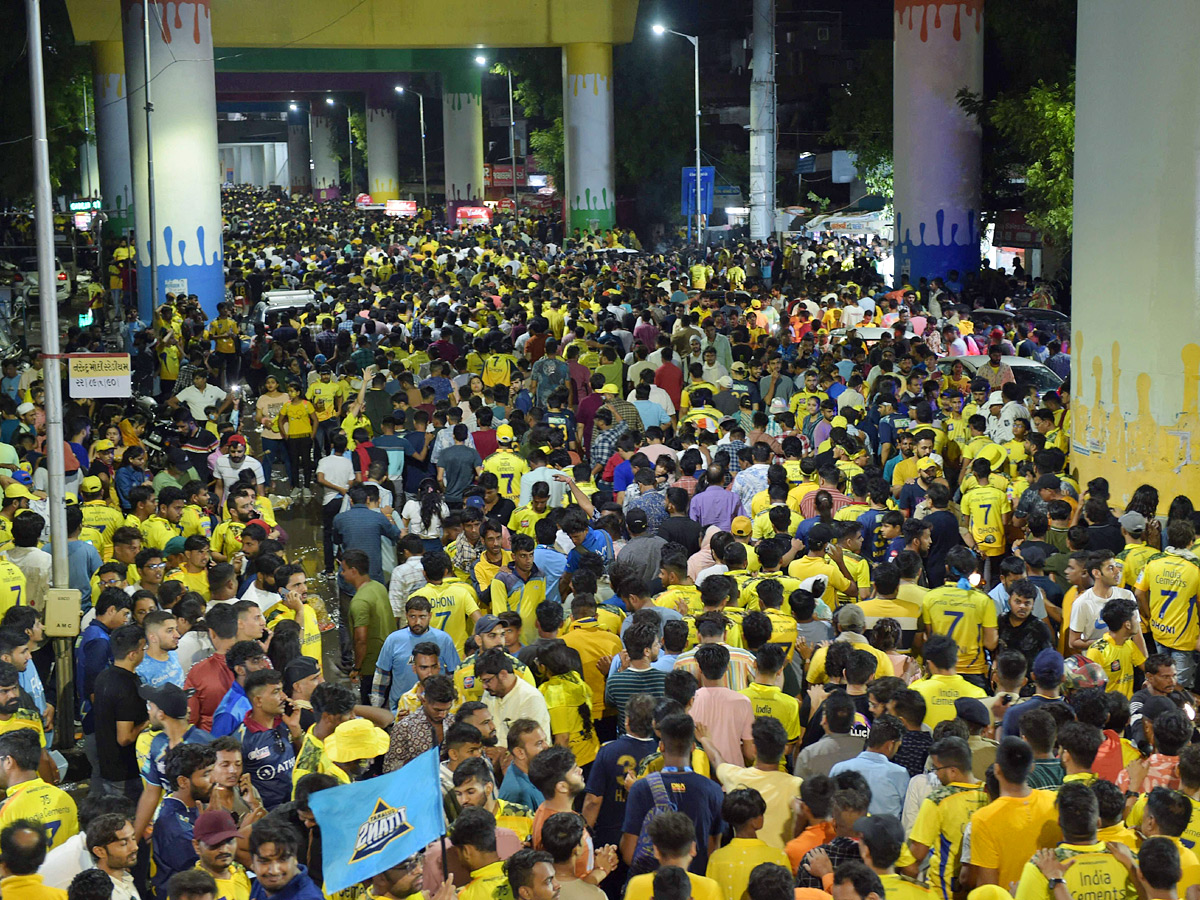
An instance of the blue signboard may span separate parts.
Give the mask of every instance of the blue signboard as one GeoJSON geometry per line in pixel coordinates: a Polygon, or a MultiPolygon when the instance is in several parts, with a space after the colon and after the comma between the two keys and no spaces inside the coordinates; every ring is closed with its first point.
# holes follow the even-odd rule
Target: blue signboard
{"type": "MultiPolygon", "coordinates": [[[[683,167],[681,179],[681,214],[685,216],[694,216],[696,199],[695,167],[683,167]]],[[[700,171],[701,207],[701,213],[707,215],[711,214],[713,210],[713,193],[715,178],[715,167],[701,167],[700,171]]]]}

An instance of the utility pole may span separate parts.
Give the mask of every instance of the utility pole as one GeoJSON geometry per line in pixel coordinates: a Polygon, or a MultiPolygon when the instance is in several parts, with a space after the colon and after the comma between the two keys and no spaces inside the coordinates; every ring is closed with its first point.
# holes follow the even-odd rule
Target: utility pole
{"type": "Polygon", "coordinates": [[[776,158],[775,11],[774,0],[753,0],[752,65],[753,72],[750,91],[750,240],[766,241],[774,231],[776,158]]]}

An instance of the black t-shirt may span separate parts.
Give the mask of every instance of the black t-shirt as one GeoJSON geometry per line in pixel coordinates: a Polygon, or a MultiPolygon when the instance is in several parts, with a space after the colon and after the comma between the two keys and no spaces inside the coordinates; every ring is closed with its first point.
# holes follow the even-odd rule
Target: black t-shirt
{"type": "Polygon", "coordinates": [[[94,688],[94,714],[97,750],[101,778],[112,781],[123,781],[139,776],[134,742],[127,746],[117,744],[117,721],[125,721],[137,724],[147,720],[147,706],[137,692],[141,681],[136,674],[114,665],[98,674],[94,688]]]}
{"type": "Polygon", "coordinates": [[[669,542],[679,543],[687,549],[689,556],[700,551],[700,541],[705,529],[699,523],[686,517],[672,515],[660,523],[657,532],[658,536],[669,542]]]}

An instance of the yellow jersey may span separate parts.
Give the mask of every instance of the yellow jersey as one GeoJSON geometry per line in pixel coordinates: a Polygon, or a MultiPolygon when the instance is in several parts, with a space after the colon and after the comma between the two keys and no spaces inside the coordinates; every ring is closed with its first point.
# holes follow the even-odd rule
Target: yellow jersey
{"type": "Polygon", "coordinates": [[[315,773],[330,775],[336,778],[339,784],[347,784],[351,782],[350,775],[330,760],[324,749],[324,743],[313,734],[313,725],[304,735],[300,750],[296,757],[292,774],[293,796],[297,782],[305,775],[315,773]]]}
{"type": "MultiPolygon", "coordinates": [[[[1061,861],[1074,860],[1063,875],[1068,893],[1073,897],[1103,897],[1107,900],[1134,900],[1139,894],[1123,865],[1109,853],[1103,842],[1083,845],[1063,843],[1054,848],[1055,856],[1061,861]]],[[[1015,900],[1051,900],[1053,893],[1046,878],[1033,862],[1026,862],[1014,894],[1015,900]]]]}
{"type": "Polygon", "coordinates": [[[738,605],[747,610],[761,610],[761,603],[758,593],[758,585],[769,580],[779,582],[783,592],[783,604],[781,608],[786,607],[790,594],[800,586],[800,580],[780,571],[765,572],[761,570],[739,582],[739,592],[738,605]]]}
{"type": "Polygon", "coordinates": [[[927,846],[929,850],[928,880],[931,891],[943,900],[952,900],[952,882],[957,878],[960,866],[959,857],[964,831],[972,814],[990,802],[983,784],[952,783],[937,788],[923,801],[908,840],[927,846]]]}
{"type": "Polygon", "coordinates": [[[970,489],[962,499],[961,511],[968,520],[970,532],[982,554],[986,556],[999,556],[1004,554],[1006,546],[1004,516],[1011,512],[1011,505],[1006,492],[988,484],[970,489]]]}
{"type": "Polygon", "coordinates": [[[516,500],[520,496],[521,477],[529,471],[527,463],[513,452],[507,450],[499,449],[483,460],[483,469],[496,475],[499,483],[499,493],[504,497],[511,500],[516,500]]]}
{"type": "Polygon", "coordinates": [[[707,863],[706,876],[717,882],[724,897],[739,899],[746,895],[751,872],[758,865],[766,863],[791,868],[786,853],[780,848],[774,847],[759,838],[739,838],[735,837],[725,846],[712,853],[707,863]]]}
{"type": "Polygon", "coordinates": [[[1119,586],[1132,591],[1136,587],[1142,571],[1148,561],[1160,552],[1156,548],[1143,544],[1128,544],[1116,557],[1122,564],[1122,580],[1119,586]]]}
{"type": "Polygon", "coordinates": [[[660,607],[678,610],[678,604],[681,599],[686,603],[687,609],[686,615],[697,615],[704,611],[699,588],[692,585],[677,584],[666,589],[653,599],[653,605],[660,607]]]}
{"type": "Polygon", "coordinates": [[[227,519],[216,526],[210,539],[210,547],[212,552],[222,554],[227,561],[242,550],[241,534],[246,526],[241,522],[227,519]]]}
{"type": "Polygon", "coordinates": [[[186,568],[181,568],[167,575],[165,580],[173,580],[183,582],[187,590],[199,593],[207,603],[211,598],[208,582],[207,569],[197,573],[186,572],[186,568]]]}
{"type": "MultiPolygon", "coordinates": [[[[314,659],[320,668],[322,660],[321,631],[316,611],[305,602],[302,606],[302,632],[300,638],[302,655],[314,659]]],[[[296,613],[281,601],[266,610],[264,614],[268,628],[272,630],[281,622],[296,619],[296,613]]]]}
{"type": "Polygon", "coordinates": [[[535,527],[537,523],[548,516],[552,510],[549,505],[539,514],[531,505],[516,508],[512,514],[507,524],[510,533],[523,534],[535,538],[535,527]]]}
{"type": "Polygon", "coordinates": [[[84,526],[91,528],[100,534],[101,541],[97,548],[103,561],[109,561],[112,556],[112,536],[116,529],[124,525],[124,515],[119,511],[102,500],[93,500],[80,503],[84,526]]]}
{"type": "Polygon", "coordinates": [[[1200,567],[1188,559],[1173,554],[1163,553],[1153,557],[1145,564],[1136,586],[1138,591],[1147,591],[1150,614],[1150,628],[1155,641],[1174,650],[1190,651],[1195,648],[1200,632],[1200,621],[1196,614],[1197,593],[1200,588],[1200,567]]]}
{"type": "Polygon", "coordinates": [[[274,430],[282,432],[282,427],[286,422],[287,430],[285,437],[298,438],[312,436],[313,432],[311,417],[315,412],[314,405],[307,400],[296,400],[283,404],[280,408],[274,430]]]}
{"type": "Polygon", "coordinates": [[[785,651],[787,663],[791,663],[798,635],[798,624],[794,616],[780,609],[767,607],[761,610],[771,622],[772,630],[769,643],[782,647],[785,651]]]}
{"type": "Polygon", "coordinates": [[[327,383],[319,380],[309,385],[305,398],[311,402],[319,421],[325,421],[331,419],[336,413],[339,398],[345,394],[345,387],[341,382],[331,381],[327,383]]]}
{"type": "Polygon", "coordinates": [[[182,537],[182,529],[180,525],[173,524],[163,517],[157,515],[153,515],[140,524],[144,547],[162,550],[173,537],[182,537]]]}
{"type": "MultiPolygon", "coordinates": [[[[230,864],[228,878],[218,878],[213,875],[217,888],[217,892],[213,900],[249,900],[251,889],[251,884],[245,869],[236,862],[230,864]]],[[[196,869],[203,869],[197,861],[196,869]]]]}
{"type": "MultiPolygon", "coordinates": [[[[720,885],[714,878],[698,875],[689,871],[688,876],[691,883],[691,894],[692,900],[726,900],[725,896],[720,885]]],[[[629,881],[624,892],[624,900],[653,900],[653,872],[633,876],[629,881]]]]}
{"type": "Polygon", "coordinates": [[[922,884],[895,873],[887,873],[879,876],[884,887],[887,900],[930,900],[931,895],[929,889],[922,884]]]}
{"type": "Polygon", "coordinates": [[[575,755],[577,765],[586,765],[595,759],[599,748],[599,742],[593,722],[584,735],[581,707],[586,706],[591,713],[593,706],[593,691],[577,672],[569,672],[564,675],[551,677],[538,688],[546,704],[553,734],[566,734],[569,738],[569,747],[575,755]]]}
{"type": "Polygon", "coordinates": [[[59,846],[79,831],[76,804],[66,792],[45,782],[38,776],[7,789],[7,796],[0,808],[0,829],[19,819],[31,819],[40,823],[46,829],[50,849],[59,846]]]}
{"type": "Polygon", "coordinates": [[[215,340],[215,348],[217,353],[226,354],[232,354],[237,352],[238,342],[238,328],[233,319],[220,317],[211,322],[206,332],[206,338],[215,340]]]}
{"type": "Polygon", "coordinates": [[[984,628],[997,628],[997,615],[994,602],[987,594],[976,590],[965,590],[949,584],[928,591],[923,600],[922,621],[930,626],[933,634],[945,634],[955,640],[959,648],[958,671],[968,674],[986,674],[987,666],[983,643],[984,628]]]}
{"type": "Polygon", "coordinates": [[[997,870],[999,886],[1010,892],[1015,891],[1025,864],[1040,848],[1055,846],[1060,837],[1056,808],[1056,791],[1034,790],[1026,797],[999,797],[971,816],[971,865],[997,870]]]}
{"type": "Polygon", "coordinates": [[[16,712],[11,715],[6,719],[0,720],[0,734],[27,728],[36,732],[39,739],[40,746],[44,748],[46,745],[42,719],[38,711],[32,709],[18,708],[16,712]]]}
{"type": "Polygon", "coordinates": [[[430,626],[446,633],[452,640],[460,653],[470,635],[468,630],[472,615],[479,612],[475,592],[470,586],[459,580],[447,578],[440,584],[428,584],[413,592],[409,597],[420,597],[428,601],[431,607],[430,626]]]}
{"type": "Polygon", "coordinates": [[[813,576],[820,576],[826,578],[826,589],[821,598],[831,610],[836,604],[836,594],[846,592],[850,587],[850,581],[836,566],[825,558],[805,555],[793,560],[787,570],[789,576],[801,581],[813,576]]]}
{"type": "Polygon", "coordinates": [[[28,605],[29,599],[26,595],[26,577],[22,570],[13,563],[7,559],[0,559],[0,618],[11,606],[28,605]]]}
{"type": "Polygon", "coordinates": [[[961,697],[980,699],[986,697],[986,691],[958,675],[947,675],[936,674],[913,682],[910,687],[922,695],[926,702],[926,712],[924,724],[932,728],[943,721],[956,718],[955,700],[961,697]]]}
{"type": "Polygon", "coordinates": [[[1144,663],[1146,657],[1131,639],[1126,639],[1124,643],[1119,645],[1113,640],[1111,634],[1106,631],[1086,652],[1087,658],[1099,664],[1104,671],[1107,678],[1106,692],[1120,692],[1128,699],[1132,699],[1134,676],[1134,669],[1144,663]]]}
{"type": "Polygon", "coordinates": [[[790,741],[798,740],[802,731],[799,719],[799,704],[797,699],[786,694],[776,686],[752,683],[739,692],[751,699],[755,717],[766,716],[777,719],[784,727],[790,741]]]}

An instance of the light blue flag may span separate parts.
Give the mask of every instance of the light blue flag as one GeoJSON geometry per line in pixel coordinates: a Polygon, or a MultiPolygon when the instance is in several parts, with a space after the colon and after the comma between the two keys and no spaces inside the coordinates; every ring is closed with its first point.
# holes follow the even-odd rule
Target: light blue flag
{"type": "Polygon", "coordinates": [[[348,888],[400,863],[446,833],[442,804],[438,750],[435,746],[398,770],[375,778],[327,789],[310,795],[309,805],[321,829],[323,856],[324,890],[329,894],[348,888]]]}

